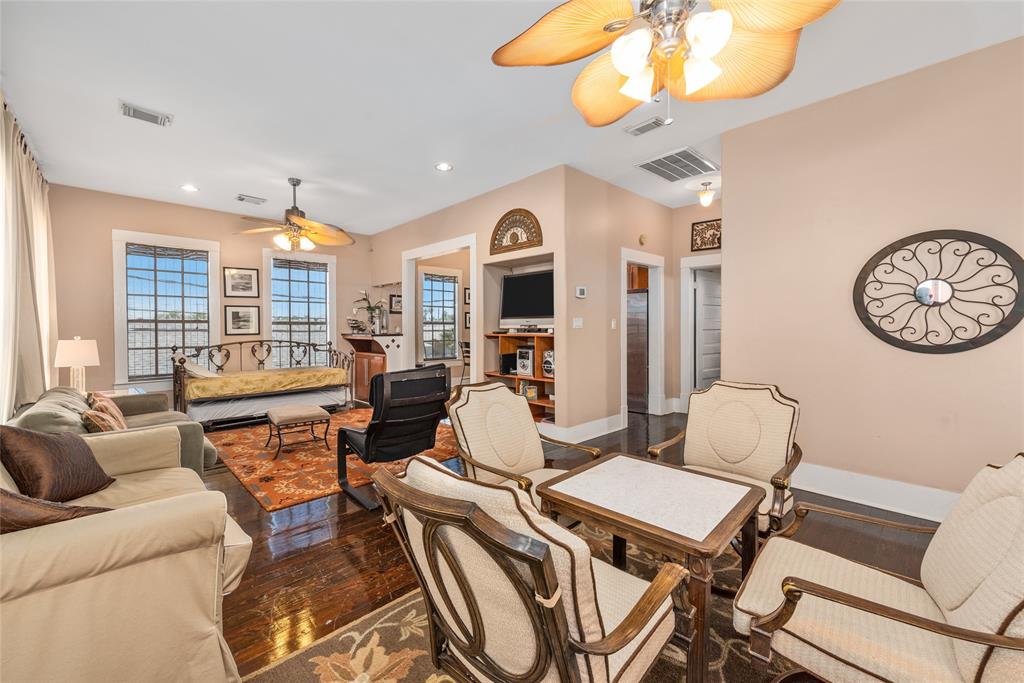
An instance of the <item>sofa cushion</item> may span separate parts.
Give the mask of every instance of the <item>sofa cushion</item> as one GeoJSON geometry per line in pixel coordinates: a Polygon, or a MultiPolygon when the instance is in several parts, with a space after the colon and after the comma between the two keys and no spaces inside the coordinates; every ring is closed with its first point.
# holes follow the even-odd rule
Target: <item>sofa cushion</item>
{"type": "Polygon", "coordinates": [[[90,408],[84,396],[71,388],[58,387],[45,391],[35,403],[24,409],[9,425],[34,431],[50,433],[59,433],[66,432],[83,434],[87,431],[82,422],[82,413],[90,408]]]}
{"type": "Polygon", "coordinates": [[[63,502],[99,491],[111,485],[115,481],[105,473],[82,437],[76,434],[48,434],[7,426],[0,426],[0,460],[17,486],[19,492],[32,497],[58,502],[63,502]]]}
{"type": "Polygon", "coordinates": [[[108,508],[75,506],[38,499],[7,490],[0,490],[0,534],[28,529],[108,511],[108,508]]]}
{"type": "Polygon", "coordinates": [[[205,491],[205,488],[198,474],[187,468],[175,467],[123,474],[119,475],[113,484],[104,490],[69,501],[73,504],[117,508],[121,508],[189,493],[205,491]]]}
{"type": "Polygon", "coordinates": [[[145,413],[126,416],[125,421],[128,428],[134,428],[173,424],[192,421],[186,414],[176,411],[160,411],[162,412],[145,413]]]}

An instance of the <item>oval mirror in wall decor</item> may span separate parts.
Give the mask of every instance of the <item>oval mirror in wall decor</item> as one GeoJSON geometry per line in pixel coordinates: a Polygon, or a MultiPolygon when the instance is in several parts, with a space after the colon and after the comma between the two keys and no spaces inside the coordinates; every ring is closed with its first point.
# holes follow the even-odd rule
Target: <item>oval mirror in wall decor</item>
{"type": "Polygon", "coordinates": [[[882,341],[902,349],[924,353],[955,353],[979,347],[994,341],[1008,332],[1024,318],[1024,299],[1020,290],[1024,279],[1024,259],[1010,247],[988,236],[961,230],[936,230],[911,235],[885,246],[870,258],[858,274],[853,291],[853,303],[858,316],[866,328],[882,341]]]}

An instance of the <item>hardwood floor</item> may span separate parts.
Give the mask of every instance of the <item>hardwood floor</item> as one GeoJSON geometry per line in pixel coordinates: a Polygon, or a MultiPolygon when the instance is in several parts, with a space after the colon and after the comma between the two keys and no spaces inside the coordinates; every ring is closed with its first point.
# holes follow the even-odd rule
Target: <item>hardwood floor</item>
{"type": "MultiPolygon", "coordinates": [[[[259,669],[416,588],[415,579],[390,529],[383,525],[380,511],[368,512],[341,494],[267,513],[228,470],[222,470],[206,477],[207,488],[225,493],[229,512],[254,541],[252,556],[240,586],[223,600],[224,632],[242,676],[259,669]]],[[[811,516],[797,535],[799,541],[915,578],[928,538],[846,521],[811,516]]],[[[608,452],[644,453],[648,445],[668,438],[685,425],[685,414],[658,417],[630,414],[628,428],[587,442],[608,452]]],[[[796,490],[796,499],[914,523],[926,523],[918,519],[796,490]]],[[[569,467],[580,461],[576,453],[554,448],[550,453],[569,467]]],[[[680,462],[681,447],[665,453],[667,462],[680,462]]]]}

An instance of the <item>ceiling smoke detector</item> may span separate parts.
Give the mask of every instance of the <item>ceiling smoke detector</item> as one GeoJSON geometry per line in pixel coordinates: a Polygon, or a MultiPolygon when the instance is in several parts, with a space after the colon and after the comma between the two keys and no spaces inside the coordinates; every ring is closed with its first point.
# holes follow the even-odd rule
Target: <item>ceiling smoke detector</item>
{"type": "Polygon", "coordinates": [[[265,198],[248,195],[240,193],[235,197],[237,201],[256,205],[260,205],[264,204],[267,200],[265,198]]]}
{"type": "Polygon", "coordinates": [[[120,100],[119,104],[122,115],[131,118],[163,127],[171,126],[173,120],[173,115],[159,112],[141,107],[120,100]]]}

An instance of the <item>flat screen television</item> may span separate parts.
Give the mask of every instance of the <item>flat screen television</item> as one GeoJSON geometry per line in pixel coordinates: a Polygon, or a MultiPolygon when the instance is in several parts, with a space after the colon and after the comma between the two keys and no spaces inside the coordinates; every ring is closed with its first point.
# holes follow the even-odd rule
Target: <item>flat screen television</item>
{"type": "Polygon", "coordinates": [[[499,326],[503,328],[532,326],[549,327],[554,326],[554,288],[553,271],[544,271],[505,275],[502,280],[499,326]]]}

